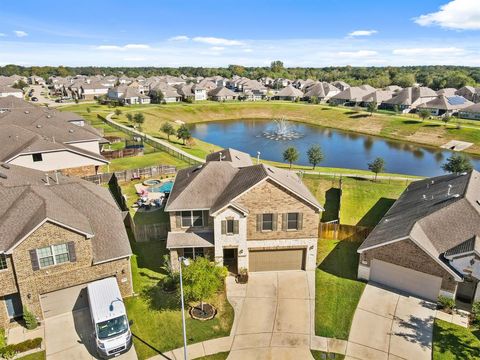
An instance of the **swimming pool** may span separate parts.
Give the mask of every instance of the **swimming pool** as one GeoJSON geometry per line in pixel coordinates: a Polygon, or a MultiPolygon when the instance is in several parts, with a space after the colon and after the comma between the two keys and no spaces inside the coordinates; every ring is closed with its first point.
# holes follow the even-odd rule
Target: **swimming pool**
{"type": "Polygon", "coordinates": [[[155,192],[170,193],[172,188],[173,188],[173,181],[169,181],[164,183],[160,186],[149,187],[148,190],[150,192],[155,192]]]}

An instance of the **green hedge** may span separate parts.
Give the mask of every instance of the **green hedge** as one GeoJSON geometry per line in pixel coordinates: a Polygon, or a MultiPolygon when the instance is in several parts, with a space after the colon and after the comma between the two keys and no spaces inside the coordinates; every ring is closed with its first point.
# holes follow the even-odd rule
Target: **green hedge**
{"type": "Polygon", "coordinates": [[[41,347],[41,346],[43,339],[41,338],[33,338],[35,339],[30,339],[17,344],[14,344],[8,345],[0,349],[0,355],[2,355],[8,352],[22,353],[31,350],[41,347]]]}

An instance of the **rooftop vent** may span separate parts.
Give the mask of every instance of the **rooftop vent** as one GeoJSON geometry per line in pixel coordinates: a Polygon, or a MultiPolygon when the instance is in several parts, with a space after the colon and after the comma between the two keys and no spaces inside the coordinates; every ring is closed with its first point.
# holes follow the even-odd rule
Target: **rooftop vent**
{"type": "Polygon", "coordinates": [[[29,114],[31,112],[29,110],[25,110],[24,112],[25,114],[29,114]]]}
{"type": "Polygon", "coordinates": [[[41,128],[42,127],[41,124],[37,124],[36,127],[37,128],[41,128]]]}
{"type": "Polygon", "coordinates": [[[0,173],[0,178],[5,179],[7,179],[7,175],[3,174],[5,173],[0,173]]]}
{"type": "Polygon", "coordinates": [[[69,129],[69,133],[73,133],[75,131],[73,129],[69,129]]]}
{"type": "Polygon", "coordinates": [[[10,166],[8,164],[4,163],[3,162],[0,166],[5,169],[10,169],[10,166]]]}
{"type": "Polygon", "coordinates": [[[452,197],[455,198],[459,198],[460,196],[460,194],[453,194],[452,197]]]}
{"type": "Polygon", "coordinates": [[[450,185],[449,183],[448,186],[447,196],[450,196],[451,191],[452,187],[451,183],[450,185]]]}
{"type": "Polygon", "coordinates": [[[49,113],[46,117],[49,119],[52,117],[51,113],[50,115],[49,113]]]}

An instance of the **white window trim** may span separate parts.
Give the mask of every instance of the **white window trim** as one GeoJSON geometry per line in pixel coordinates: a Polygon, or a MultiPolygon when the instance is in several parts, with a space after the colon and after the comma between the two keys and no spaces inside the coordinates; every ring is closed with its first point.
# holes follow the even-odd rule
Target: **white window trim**
{"type": "MultiPolygon", "coordinates": [[[[67,263],[70,261],[70,254],[67,243],[63,243],[65,244],[57,244],[46,246],[39,248],[35,249],[37,258],[38,264],[39,269],[42,269],[67,263]],[[42,266],[40,260],[41,259],[38,252],[39,249],[48,248],[46,247],[50,247],[52,254],[53,260],[53,264],[51,265],[46,266],[42,266]],[[58,263],[57,264],[56,256],[58,255],[65,254],[63,253],[56,254],[54,250],[55,246],[57,246],[58,245],[65,245],[67,246],[67,250],[66,254],[68,255],[68,260],[64,262],[58,263]]],[[[42,257],[42,258],[46,258],[47,256],[46,257],[42,257]]]]}
{"type": "Polygon", "coordinates": [[[189,210],[185,211],[181,211],[181,228],[188,228],[192,227],[197,228],[204,227],[204,224],[203,211],[199,210],[189,210]],[[198,225],[196,226],[194,225],[193,214],[194,211],[198,211],[201,212],[201,216],[200,217],[202,223],[199,227],[198,225]],[[191,225],[189,226],[184,226],[183,223],[183,213],[185,212],[190,212],[190,217],[191,225]]]}

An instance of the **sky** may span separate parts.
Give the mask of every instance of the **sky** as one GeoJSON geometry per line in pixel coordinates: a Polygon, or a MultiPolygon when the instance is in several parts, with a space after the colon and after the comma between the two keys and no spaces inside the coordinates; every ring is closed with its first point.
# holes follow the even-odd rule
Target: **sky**
{"type": "Polygon", "coordinates": [[[272,60],[281,60],[288,67],[356,66],[449,65],[480,66],[480,0],[243,0],[239,1],[223,0],[147,0],[139,1],[109,0],[83,0],[79,2],[66,2],[46,0],[3,1],[0,7],[0,64],[71,66],[226,66],[233,64],[248,66],[268,66],[272,60]]]}

